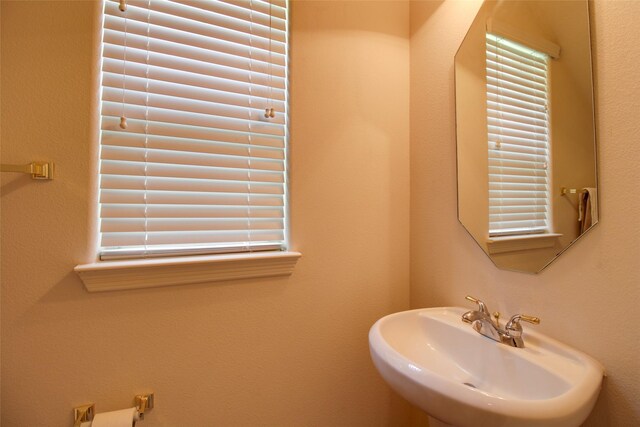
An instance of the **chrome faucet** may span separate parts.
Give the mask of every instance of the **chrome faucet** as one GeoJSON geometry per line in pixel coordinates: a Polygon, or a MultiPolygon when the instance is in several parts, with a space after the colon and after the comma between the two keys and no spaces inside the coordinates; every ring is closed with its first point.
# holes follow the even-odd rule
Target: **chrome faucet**
{"type": "Polygon", "coordinates": [[[462,321],[466,323],[472,323],[477,320],[490,319],[490,315],[488,310],[485,304],[480,300],[467,295],[465,299],[475,303],[478,305],[478,310],[474,310],[464,313],[462,317],[462,321]]]}
{"type": "Polygon", "coordinates": [[[494,313],[495,321],[491,319],[489,311],[484,303],[480,300],[466,295],[466,299],[477,304],[479,309],[468,311],[462,315],[462,321],[471,324],[473,329],[479,333],[498,342],[514,347],[521,348],[525,347],[522,337],[522,327],[519,321],[525,321],[534,324],[540,324],[540,319],[536,317],[518,314],[512,316],[503,329],[499,323],[500,312],[494,313]]]}

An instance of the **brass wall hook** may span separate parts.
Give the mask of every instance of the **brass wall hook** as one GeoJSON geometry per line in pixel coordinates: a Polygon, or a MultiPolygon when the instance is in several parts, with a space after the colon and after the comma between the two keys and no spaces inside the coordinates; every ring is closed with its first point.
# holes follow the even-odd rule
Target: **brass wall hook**
{"type": "Polygon", "coordinates": [[[34,162],[24,165],[2,164],[0,166],[0,172],[9,172],[24,173],[31,174],[32,179],[45,179],[49,180],[53,179],[54,169],[54,162],[34,162]]]}

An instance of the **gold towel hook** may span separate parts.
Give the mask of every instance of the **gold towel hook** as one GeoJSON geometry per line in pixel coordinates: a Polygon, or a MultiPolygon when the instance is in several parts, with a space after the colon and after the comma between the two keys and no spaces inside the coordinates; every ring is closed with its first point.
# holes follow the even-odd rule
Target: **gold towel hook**
{"type": "Polygon", "coordinates": [[[578,191],[578,189],[573,188],[561,187],[561,195],[564,196],[568,194],[576,194],[578,191]]]}
{"type": "Polygon", "coordinates": [[[24,173],[31,174],[32,179],[45,179],[49,180],[53,179],[54,170],[54,166],[55,166],[53,162],[34,162],[24,165],[2,164],[0,166],[0,172],[9,172],[24,173]]]}

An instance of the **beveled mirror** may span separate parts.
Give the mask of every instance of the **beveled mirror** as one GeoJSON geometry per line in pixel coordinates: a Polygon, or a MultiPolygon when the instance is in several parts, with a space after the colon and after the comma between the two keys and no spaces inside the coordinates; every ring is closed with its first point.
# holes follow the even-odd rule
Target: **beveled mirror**
{"type": "Polygon", "coordinates": [[[460,222],[499,268],[534,273],[543,269],[598,222],[595,130],[589,14],[588,1],[552,1],[487,0],[482,5],[455,57],[456,120],[458,191],[458,214],[460,222]]]}

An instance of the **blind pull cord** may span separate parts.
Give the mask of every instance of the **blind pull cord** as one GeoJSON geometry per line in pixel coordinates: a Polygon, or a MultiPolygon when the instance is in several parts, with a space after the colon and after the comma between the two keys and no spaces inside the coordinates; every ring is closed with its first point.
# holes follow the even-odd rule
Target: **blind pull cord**
{"type": "Polygon", "coordinates": [[[247,173],[247,194],[246,198],[247,208],[247,236],[248,242],[247,246],[248,253],[253,251],[252,239],[251,206],[251,200],[252,166],[251,162],[252,132],[252,83],[253,85],[252,77],[253,71],[252,66],[253,56],[253,42],[252,38],[253,34],[253,1],[249,0],[249,25],[250,29],[249,34],[249,101],[248,117],[249,115],[248,128],[247,163],[248,168],[247,173]]]}
{"type": "Polygon", "coordinates": [[[147,0],[147,17],[146,40],[146,56],[145,60],[146,64],[145,71],[145,103],[144,150],[144,257],[146,257],[148,253],[149,233],[149,190],[148,185],[149,151],[148,147],[149,143],[149,74],[150,52],[150,34],[151,24],[150,20],[151,10],[151,0],[147,0]]]}

